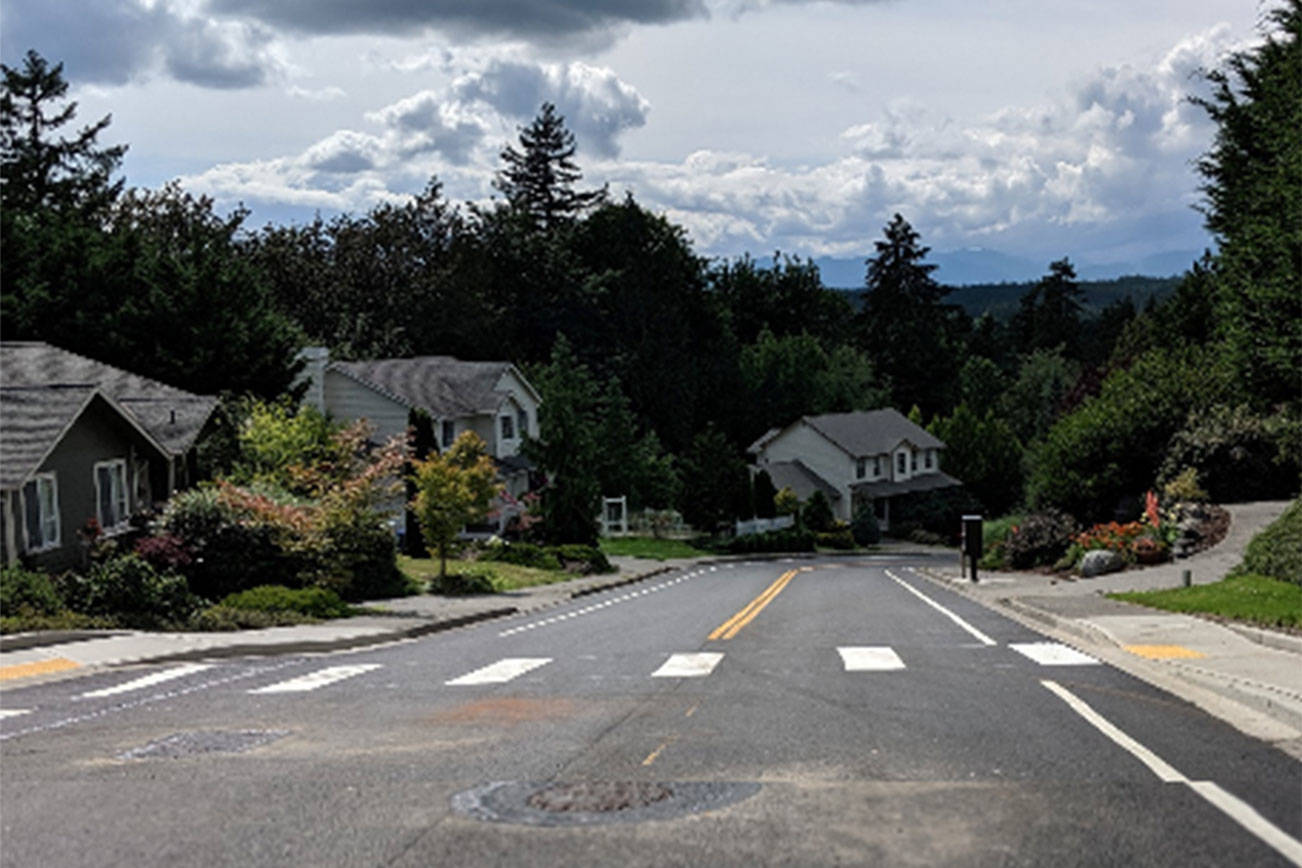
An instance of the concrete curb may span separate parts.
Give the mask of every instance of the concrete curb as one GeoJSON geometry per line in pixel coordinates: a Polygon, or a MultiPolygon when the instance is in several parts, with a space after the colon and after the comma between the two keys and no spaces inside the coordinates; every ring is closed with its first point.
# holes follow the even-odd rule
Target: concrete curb
{"type": "Polygon", "coordinates": [[[54,645],[68,644],[127,635],[133,635],[131,630],[55,630],[43,632],[26,632],[0,636],[0,653],[27,650],[54,645]]]}

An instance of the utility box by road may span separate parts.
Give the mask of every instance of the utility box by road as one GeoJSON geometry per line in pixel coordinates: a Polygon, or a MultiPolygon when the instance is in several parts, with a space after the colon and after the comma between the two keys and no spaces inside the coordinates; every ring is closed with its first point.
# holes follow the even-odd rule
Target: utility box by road
{"type": "Polygon", "coordinates": [[[983,517],[979,515],[963,515],[961,519],[961,556],[970,566],[971,578],[974,583],[978,581],[978,565],[983,553],[983,517]]]}

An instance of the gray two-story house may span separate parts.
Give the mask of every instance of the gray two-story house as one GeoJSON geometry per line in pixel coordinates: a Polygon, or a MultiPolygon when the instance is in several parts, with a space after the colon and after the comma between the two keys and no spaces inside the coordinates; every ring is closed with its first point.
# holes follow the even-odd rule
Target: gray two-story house
{"type": "Polygon", "coordinates": [[[753,457],[755,471],[766,470],[778,489],[789,487],[804,501],[819,489],[826,495],[837,518],[848,521],[861,503],[872,503],[881,529],[889,529],[891,500],[899,496],[961,485],[960,481],[940,471],[940,455],[946,444],[893,408],[803,417],[784,427],[769,430],[747,449],[753,457]]]}

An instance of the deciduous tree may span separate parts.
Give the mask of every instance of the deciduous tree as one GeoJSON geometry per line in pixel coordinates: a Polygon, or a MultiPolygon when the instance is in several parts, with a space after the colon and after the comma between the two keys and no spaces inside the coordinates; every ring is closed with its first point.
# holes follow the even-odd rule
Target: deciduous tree
{"type": "Polygon", "coordinates": [[[484,520],[501,487],[496,481],[496,469],[484,443],[473,431],[461,433],[447,451],[413,463],[417,489],[412,507],[418,518],[424,540],[440,558],[440,577],[445,577],[447,556],[453,550],[459,533],[467,525],[484,520]]]}

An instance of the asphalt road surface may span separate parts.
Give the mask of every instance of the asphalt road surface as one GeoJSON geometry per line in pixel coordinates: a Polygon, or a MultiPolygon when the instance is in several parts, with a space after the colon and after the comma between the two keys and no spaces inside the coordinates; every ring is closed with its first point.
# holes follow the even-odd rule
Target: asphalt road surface
{"type": "Polygon", "coordinates": [[[131,667],[4,693],[0,735],[0,863],[7,866],[144,865],[1113,865],[1302,865],[1302,764],[1187,704],[919,577],[906,559],[737,563],[671,573],[546,611],[355,652],[131,667]]]}

